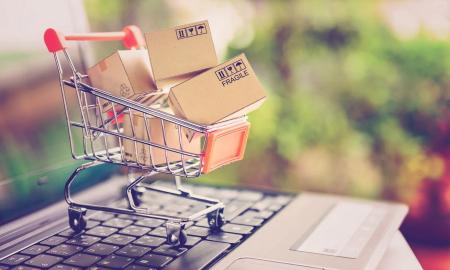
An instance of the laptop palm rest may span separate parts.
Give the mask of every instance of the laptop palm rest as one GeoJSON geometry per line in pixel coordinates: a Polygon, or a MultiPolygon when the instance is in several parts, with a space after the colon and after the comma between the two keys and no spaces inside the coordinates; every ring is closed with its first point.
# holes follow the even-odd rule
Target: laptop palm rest
{"type": "Polygon", "coordinates": [[[284,263],[270,261],[258,259],[248,258],[243,258],[235,261],[225,270],[275,270],[273,269],[282,270],[318,270],[323,268],[313,268],[305,266],[296,265],[284,263]]]}
{"type": "MultiPolygon", "coordinates": [[[[246,261],[238,262],[242,259],[262,260],[257,264],[268,265],[267,269],[327,269],[350,270],[375,269],[393,234],[397,230],[407,211],[406,207],[396,204],[353,199],[329,195],[309,193],[302,193],[293,200],[288,206],[237,248],[211,268],[215,270],[234,269],[244,268],[250,262],[246,261]],[[282,264],[274,266],[272,262],[281,262],[282,264]]],[[[265,269],[256,267],[251,269],[265,269]]]]}

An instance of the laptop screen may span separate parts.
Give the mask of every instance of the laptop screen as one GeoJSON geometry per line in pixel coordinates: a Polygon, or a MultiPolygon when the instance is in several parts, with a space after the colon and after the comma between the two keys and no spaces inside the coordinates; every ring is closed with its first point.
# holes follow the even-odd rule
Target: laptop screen
{"type": "MultiPolygon", "coordinates": [[[[88,32],[82,1],[44,1],[21,0],[0,2],[0,10],[9,10],[0,16],[1,33],[0,38],[0,204],[0,225],[62,199],[65,181],[72,171],[84,161],[74,161],[71,157],[64,114],[55,65],[52,55],[48,53],[43,42],[43,32],[48,27],[53,27],[63,32],[88,32]]],[[[101,181],[111,174],[111,167],[101,167],[82,175],[90,181],[81,181],[82,185],[74,186],[78,190],[101,181]]],[[[70,44],[71,54],[77,65],[81,65],[87,54],[74,44],[70,44]]]]}

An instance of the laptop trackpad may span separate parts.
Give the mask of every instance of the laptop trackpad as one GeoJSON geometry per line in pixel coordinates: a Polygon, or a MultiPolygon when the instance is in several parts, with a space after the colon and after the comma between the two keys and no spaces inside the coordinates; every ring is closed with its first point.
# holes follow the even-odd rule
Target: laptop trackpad
{"type": "Polygon", "coordinates": [[[315,268],[309,267],[290,264],[276,262],[257,259],[247,258],[242,258],[234,261],[230,266],[225,269],[228,270],[275,270],[273,269],[280,270],[317,270],[320,268],[315,268]]]}
{"type": "Polygon", "coordinates": [[[291,249],[297,251],[315,253],[326,255],[331,255],[350,258],[357,258],[364,247],[370,239],[386,213],[385,209],[368,204],[349,202],[340,202],[335,205],[331,209],[322,219],[320,222],[307,237],[302,239],[295,244],[291,249]]]}

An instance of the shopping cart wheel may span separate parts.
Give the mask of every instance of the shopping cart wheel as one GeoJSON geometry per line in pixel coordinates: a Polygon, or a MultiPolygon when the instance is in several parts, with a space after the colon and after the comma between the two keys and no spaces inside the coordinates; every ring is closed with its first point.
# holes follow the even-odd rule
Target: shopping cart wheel
{"type": "Polygon", "coordinates": [[[166,240],[169,245],[176,246],[182,246],[186,243],[187,237],[187,236],[184,230],[185,226],[185,224],[183,223],[179,223],[168,221],[166,223],[166,233],[167,235],[166,240]]]}
{"type": "Polygon", "coordinates": [[[70,206],[68,210],[69,222],[71,228],[76,232],[80,232],[86,228],[86,218],[85,220],[86,209],[77,207],[74,207],[70,206]]]}
{"type": "Polygon", "coordinates": [[[224,223],[224,213],[223,215],[224,210],[225,209],[221,208],[207,214],[208,223],[210,227],[211,230],[215,231],[220,229],[224,223]]]}

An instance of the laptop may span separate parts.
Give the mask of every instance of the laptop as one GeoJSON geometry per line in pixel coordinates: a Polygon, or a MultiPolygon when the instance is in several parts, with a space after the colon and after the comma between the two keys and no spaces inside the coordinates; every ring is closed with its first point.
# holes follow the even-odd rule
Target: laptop
{"type": "MultiPolygon", "coordinates": [[[[187,184],[195,193],[220,199],[226,204],[225,216],[228,221],[220,231],[210,232],[206,218],[190,224],[185,228],[188,235],[186,245],[179,247],[172,247],[164,243],[166,232],[163,220],[99,212],[88,213],[87,229],[79,234],[68,227],[65,202],[58,202],[34,213],[17,219],[0,227],[0,270],[20,266],[14,269],[104,269],[284,269],[375,269],[406,213],[406,207],[394,204],[353,199],[336,196],[310,193],[290,194],[239,188],[219,187],[187,184]]],[[[121,189],[127,178],[117,175],[104,182],[89,188],[77,196],[80,201],[96,199],[97,203],[124,205],[121,189]],[[104,190],[112,191],[114,186],[116,191],[105,194],[104,190]]],[[[144,194],[143,203],[160,210],[181,213],[195,209],[195,204],[181,203],[177,197],[165,197],[155,194],[144,194]]],[[[166,186],[167,182],[155,183],[166,186]]]]}
{"type": "MultiPolygon", "coordinates": [[[[394,203],[372,201],[306,192],[296,194],[242,187],[223,187],[195,184],[195,179],[184,185],[196,194],[221,200],[225,205],[224,215],[226,222],[220,230],[210,231],[206,217],[186,225],[187,240],[183,246],[173,246],[166,243],[166,229],[164,220],[129,215],[95,211],[88,211],[86,228],[80,232],[73,231],[68,225],[67,206],[62,197],[64,183],[70,172],[81,163],[71,162],[67,144],[67,159],[39,156],[33,164],[23,155],[8,156],[6,164],[22,164],[18,168],[11,165],[9,171],[0,173],[0,269],[220,269],[235,270],[271,269],[294,270],[332,269],[337,270],[376,269],[386,250],[407,212],[406,206],[394,203]]],[[[79,185],[73,188],[79,192],[74,196],[74,200],[118,207],[127,207],[127,202],[124,198],[124,187],[127,183],[127,177],[117,166],[107,164],[96,167],[93,172],[83,174],[79,185]]],[[[144,192],[140,198],[141,205],[160,213],[172,213],[182,215],[200,209],[198,203],[167,194],[144,192]]],[[[61,30],[69,32],[88,32],[81,2],[77,1],[58,2],[58,15],[52,18],[52,26],[59,19],[61,30]]],[[[147,180],[155,186],[171,187],[172,183],[160,175],[147,180]]],[[[54,144],[68,139],[59,133],[55,134],[54,144]]],[[[59,147],[43,146],[41,153],[56,151],[59,147]]],[[[14,15],[14,8],[23,9],[22,4],[13,5],[9,9],[14,15]]],[[[15,88],[11,84],[0,88],[5,91],[15,88]]],[[[81,56],[89,55],[84,48],[80,48],[81,56]]],[[[10,141],[2,141],[0,145],[4,148],[10,141]]],[[[43,10],[41,18],[49,18],[43,10]]],[[[40,8],[32,9],[35,15],[40,8]]],[[[44,75],[43,67],[38,74],[44,75]]],[[[26,3],[33,6],[33,0],[26,3]]],[[[58,118],[51,125],[62,119],[58,118]]],[[[19,13],[25,17],[26,12],[19,13]]]]}

